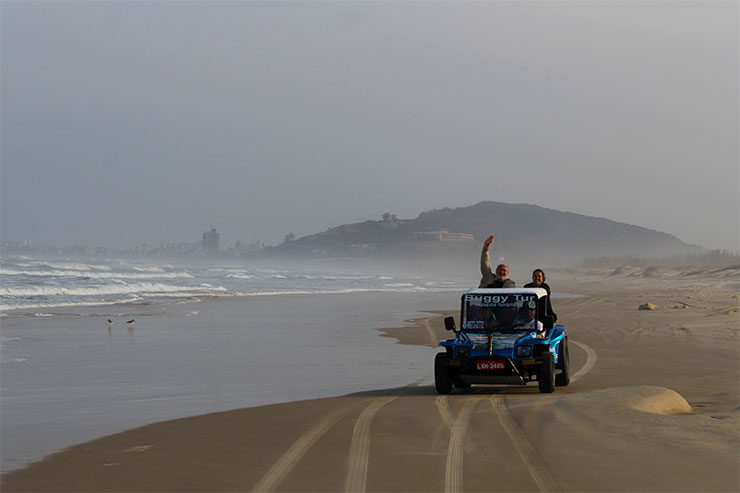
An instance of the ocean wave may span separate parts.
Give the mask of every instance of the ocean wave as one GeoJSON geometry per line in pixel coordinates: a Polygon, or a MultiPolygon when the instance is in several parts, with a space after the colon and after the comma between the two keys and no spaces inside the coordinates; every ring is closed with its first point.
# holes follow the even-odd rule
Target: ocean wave
{"type": "Polygon", "coordinates": [[[207,292],[216,291],[226,291],[226,288],[203,283],[198,286],[182,286],[159,283],[134,283],[130,284],[122,282],[117,284],[94,287],[87,287],[67,288],[58,286],[11,288],[0,288],[0,296],[11,297],[36,296],[91,296],[141,293],[151,293],[194,292],[203,291],[207,292]]]}
{"type": "Polygon", "coordinates": [[[320,278],[327,280],[362,280],[375,279],[375,276],[353,275],[325,275],[320,278]]]}
{"type": "Polygon", "coordinates": [[[168,265],[164,265],[162,266],[149,266],[145,267],[133,266],[131,268],[136,271],[141,272],[156,272],[154,273],[166,272],[173,269],[173,267],[168,265]]]}
{"type": "Polygon", "coordinates": [[[204,297],[227,296],[233,296],[234,292],[223,289],[223,291],[219,290],[215,291],[196,291],[198,290],[186,291],[160,292],[145,292],[137,293],[144,297],[161,298],[177,298],[204,297]]]}
{"type": "Polygon", "coordinates": [[[249,291],[229,291],[220,286],[200,287],[179,287],[169,286],[173,291],[137,291],[134,298],[97,300],[84,299],[72,301],[57,301],[49,300],[42,303],[24,302],[16,305],[0,304],[0,317],[7,317],[7,311],[38,309],[46,309],[54,307],[94,306],[136,303],[146,299],[159,298],[183,298],[182,303],[199,302],[203,299],[219,297],[248,297],[271,296],[300,295],[333,295],[365,293],[433,293],[456,291],[460,288],[448,288],[440,287],[432,288],[408,284],[403,286],[383,287],[320,289],[297,289],[249,291]]]}
{"type": "Polygon", "coordinates": [[[8,316],[7,311],[22,310],[45,308],[75,307],[80,306],[102,306],[109,305],[133,303],[142,299],[139,297],[116,300],[88,301],[65,302],[35,303],[13,305],[0,304],[0,314],[3,318],[8,316]]]}
{"type": "Polygon", "coordinates": [[[239,291],[232,294],[236,296],[263,296],[286,295],[301,295],[324,294],[341,294],[364,293],[404,293],[427,292],[445,292],[449,290],[445,289],[441,290],[430,289],[419,286],[410,285],[405,287],[396,287],[391,289],[378,287],[358,288],[316,289],[318,290],[282,290],[260,291],[239,291]]]}
{"type": "Polygon", "coordinates": [[[319,277],[305,274],[295,275],[273,274],[275,273],[267,274],[251,274],[243,272],[231,272],[224,275],[224,278],[231,279],[251,280],[255,279],[263,281],[295,279],[308,280],[313,280],[318,278],[326,280],[333,278],[323,276],[319,277]]]}
{"type": "Polygon", "coordinates": [[[93,279],[140,279],[159,278],[193,278],[194,276],[185,272],[166,272],[163,270],[160,272],[149,271],[145,273],[101,272],[96,272],[68,270],[34,271],[6,269],[2,268],[0,271],[0,275],[16,276],[21,275],[45,277],[83,277],[93,279]]]}
{"type": "Polygon", "coordinates": [[[464,284],[458,281],[427,281],[423,283],[426,286],[447,287],[461,289],[470,289],[470,284],[464,284]]]}
{"type": "Polygon", "coordinates": [[[79,271],[99,271],[97,270],[107,271],[111,270],[111,267],[106,265],[85,264],[77,263],[39,263],[40,266],[46,265],[54,269],[72,270],[79,271]]]}

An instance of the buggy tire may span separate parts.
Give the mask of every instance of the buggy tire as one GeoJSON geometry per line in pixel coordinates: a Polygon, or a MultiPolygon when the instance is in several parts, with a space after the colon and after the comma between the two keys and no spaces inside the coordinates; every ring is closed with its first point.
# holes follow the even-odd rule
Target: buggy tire
{"type": "Polygon", "coordinates": [[[445,353],[438,353],[435,357],[434,369],[435,389],[440,394],[448,394],[451,392],[453,383],[450,375],[448,366],[449,356],[445,353]]]}
{"type": "Polygon", "coordinates": [[[558,354],[560,373],[556,375],[555,382],[556,386],[567,386],[570,382],[569,356],[569,352],[567,338],[564,338],[561,342],[559,347],[558,354]]]}
{"type": "Polygon", "coordinates": [[[542,353],[542,361],[539,368],[537,377],[539,390],[542,393],[552,393],[555,389],[555,367],[553,355],[549,352],[542,353]]]}

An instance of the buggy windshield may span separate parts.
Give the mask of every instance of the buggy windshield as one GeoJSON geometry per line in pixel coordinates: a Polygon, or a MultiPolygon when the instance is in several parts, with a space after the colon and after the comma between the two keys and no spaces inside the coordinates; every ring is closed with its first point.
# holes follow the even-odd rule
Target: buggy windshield
{"type": "Polygon", "coordinates": [[[537,296],[533,294],[504,294],[498,295],[476,294],[465,294],[463,298],[462,321],[462,331],[489,331],[504,332],[516,330],[520,330],[524,324],[528,325],[531,320],[536,320],[537,304],[537,296]]]}

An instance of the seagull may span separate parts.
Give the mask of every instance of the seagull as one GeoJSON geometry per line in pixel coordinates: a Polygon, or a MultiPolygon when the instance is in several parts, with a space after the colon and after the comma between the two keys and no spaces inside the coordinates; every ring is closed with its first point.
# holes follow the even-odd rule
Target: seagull
{"type": "Polygon", "coordinates": [[[135,320],[136,319],[132,319],[130,320],[129,320],[125,323],[129,324],[133,324],[135,320]]]}
{"type": "Polygon", "coordinates": [[[107,324],[108,322],[109,327],[113,325],[114,321],[113,323],[113,320],[109,319],[107,319],[107,324]]]}

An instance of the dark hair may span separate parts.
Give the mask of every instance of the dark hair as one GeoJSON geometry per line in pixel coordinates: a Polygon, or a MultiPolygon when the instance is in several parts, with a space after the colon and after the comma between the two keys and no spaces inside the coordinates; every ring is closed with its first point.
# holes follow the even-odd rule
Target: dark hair
{"type": "Polygon", "coordinates": [[[546,277],[544,271],[541,269],[537,268],[532,272],[532,276],[534,276],[535,273],[539,272],[541,273],[543,278],[543,283],[546,279],[546,277]]]}

